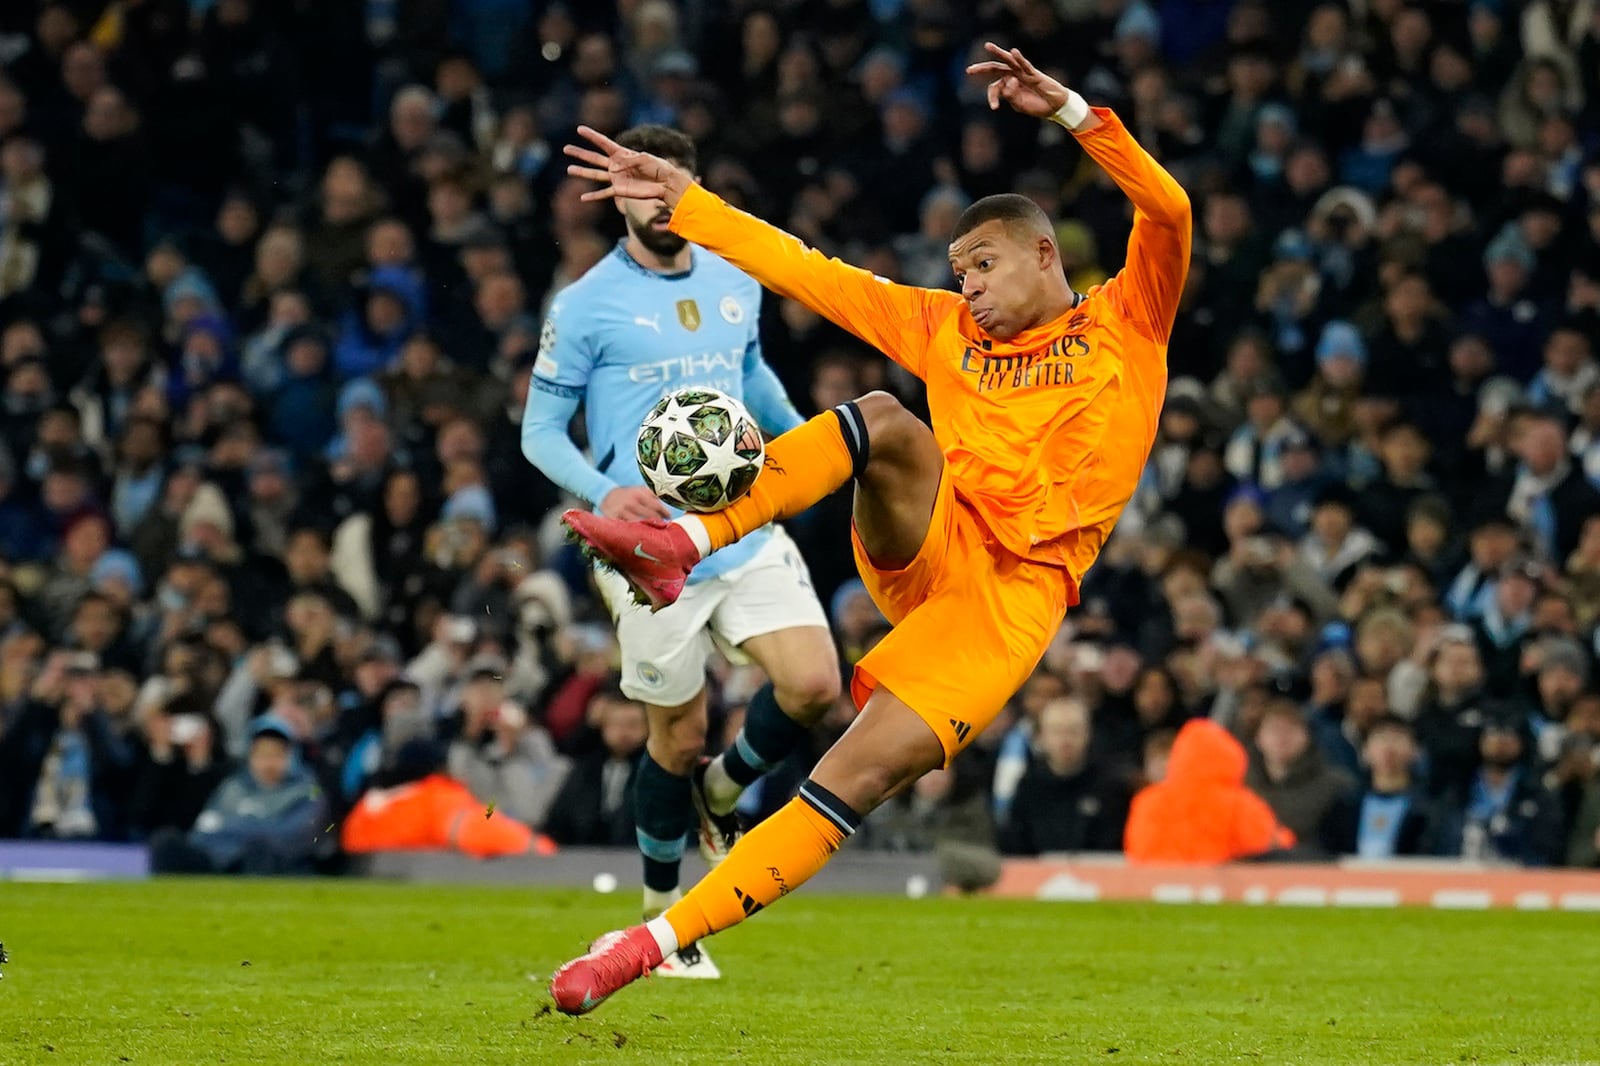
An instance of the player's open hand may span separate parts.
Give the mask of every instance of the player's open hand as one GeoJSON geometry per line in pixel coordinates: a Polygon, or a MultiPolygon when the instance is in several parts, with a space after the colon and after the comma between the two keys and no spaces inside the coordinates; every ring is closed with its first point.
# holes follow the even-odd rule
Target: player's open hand
{"type": "Polygon", "coordinates": [[[660,200],[673,207],[691,180],[683,171],[657,156],[625,148],[590,126],[579,126],[577,132],[595,148],[572,143],[564,146],[565,154],[582,162],[567,165],[569,175],[601,183],[602,188],[584,193],[582,200],[595,201],[619,197],[643,200],[660,200]]]}
{"type": "Polygon", "coordinates": [[[986,42],[985,49],[994,58],[969,65],[965,71],[970,75],[991,77],[986,94],[991,110],[997,110],[1002,100],[1019,112],[1040,119],[1049,118],[1068,102],[1068,90],[1063,84],[1039,71],[1017,48],[1005,49],[992,42],[986,42]]]}
{"type": "Polygon", "coordinates": [[[621,486],[608,492],[600,502],[599,511],[603,516],[623,521],[647,521],[651,519],[665,519],[670,517],[671,512],[651,490],[643,486],[621,486]]]}

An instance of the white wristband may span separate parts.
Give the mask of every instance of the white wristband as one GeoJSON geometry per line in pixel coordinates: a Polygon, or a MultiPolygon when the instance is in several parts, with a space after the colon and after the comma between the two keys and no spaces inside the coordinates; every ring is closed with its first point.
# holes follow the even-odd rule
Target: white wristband
{"type": "Polygon", "coordinates": [[[1075,131],[1089,118],[1089,106],[1084,98],[1076,92],[1069,89],[1066,102],[1063,106],[1050,116],[1048,120],[1062,126],[1070,131],[1075,131]]]}

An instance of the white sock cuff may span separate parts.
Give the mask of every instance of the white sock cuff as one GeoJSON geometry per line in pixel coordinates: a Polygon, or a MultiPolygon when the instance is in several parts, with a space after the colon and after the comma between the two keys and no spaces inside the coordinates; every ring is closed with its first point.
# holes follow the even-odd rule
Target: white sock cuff
{"type": "Polygon", "coordinates": [[[671,925],[663,915],[650,920],[644,924],[655,940],[663,958],[673,954],[679,947],[677,936],[671,925]]]}
{"type": "Polygon", "coordinates": [[[702,559],[710,555],[712,551],[712,547],[709,533],[703,521],[696,516],[686,514],[674,520],[674,524],[685,530],[699,552],[702,559]]]}

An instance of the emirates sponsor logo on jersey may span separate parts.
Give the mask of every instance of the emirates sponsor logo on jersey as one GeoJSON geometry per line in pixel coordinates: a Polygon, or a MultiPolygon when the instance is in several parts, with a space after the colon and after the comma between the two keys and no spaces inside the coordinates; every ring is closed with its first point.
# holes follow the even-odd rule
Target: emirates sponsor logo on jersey
{"type": "Polygon", "coordinates": [[[1027,389],[1050,386],[1066,386],[1074,384],[1075,367],[1071,360],[1076,357],[1087,357],[1093,350],[1084,336],[1068,334],[1056,339],[1047,346],[1034,352],[996,355],[987,350],[989,341],[982,347],[967,346],[961,361],[961,372],[977,377],[977,393],[988,393],[1004,389],[1027,389]]]}

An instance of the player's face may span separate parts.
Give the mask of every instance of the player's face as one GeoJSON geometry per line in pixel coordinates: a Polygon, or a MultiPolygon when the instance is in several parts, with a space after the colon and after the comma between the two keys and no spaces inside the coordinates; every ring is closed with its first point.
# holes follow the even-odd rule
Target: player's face
{"type": "Polygon", "coordinates": [[[996,219],[977,226],[950,244],[950,262],[961,291],[978,326],[995,339],[1006,341],[1036,324],[1044,291],[1045,270],[1059,268],[1047,238],[1024,239],[996,219]]]}
{"type": "Polygon", "coordinates": [[[672,212],[661,199],[637,199],[618,197],[614,199],[625,220],[629,233],[651,252],[662,257],[673,257],[686,246],[686,240],[670,231],[668,225],[672,212]]]}

